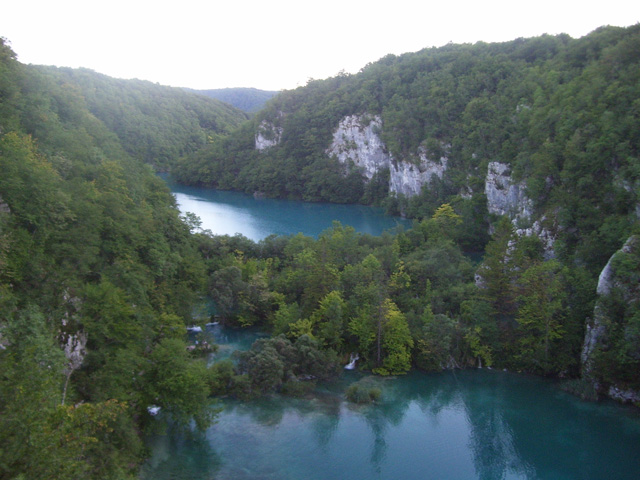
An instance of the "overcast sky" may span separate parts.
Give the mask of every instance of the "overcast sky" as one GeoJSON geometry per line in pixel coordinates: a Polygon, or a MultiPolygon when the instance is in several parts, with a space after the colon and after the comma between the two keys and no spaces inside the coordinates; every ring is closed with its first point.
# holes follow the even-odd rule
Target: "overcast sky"
{"type": "Polygon", "coordinates": [[[423,0],[325,0],[313,2],[301,0],[182,0],[178,1],[120,0],[97,2],[90,0],[12,0],[1,7],[0,36],[7,38],[21,62],[26,63],[89,68],[116,78],[138,78],[166,85],[196,88],[253,87],[271,90],[289,89],[306,84],[309,78],[327,78],[343,70],[352,73],[390,53],[399,54],[445,44],[506,41],[521,37],[567,33],[576,39],[603,25],[629,26],[640,22],[640,0],[567,0],[440,0],[436,2],[423,0]]]}

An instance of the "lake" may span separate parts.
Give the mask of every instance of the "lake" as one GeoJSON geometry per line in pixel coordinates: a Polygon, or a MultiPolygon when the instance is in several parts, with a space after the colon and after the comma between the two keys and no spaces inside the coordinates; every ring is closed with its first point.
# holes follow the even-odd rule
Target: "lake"
{"type": "Polygon", "coordinates": [[[259,241],[272,234],[285,235],[301,233],[308,236],[316,237],[323,231],[331,227],[334,220],[353,227],[359,232],[378,236],[384,231],[400,226],[411,228],[411,221],[402,218],[385,215],[382,209],[360,205],[346,205],[326,203],[311,203],[291,200],[271,199],[258,199],[243,193],[180,185],[163,176],[175,196],[179,208],[182,213],[191,212],[197,215],[202,221],[201,228],[210,230],[213,234],[232,235],[239,233],[254,241],[259,241]]]}
{"type": "MultiPolygon", "coordinates": [[[[366,374],[347,371],[338,380],[320,386],[313,394],[303,398],[288,398],[275,395],[249,402],[227,400],[216,424],[201,434],[184,435],[176,432],[151,438],[149,444],[152,456],[141,472],[141,479],[294,480],[334,480],[517,479],[637,479],[640,471],[640,415],[637,410],[610,402],[586,403],[560,390],[556,382],[535,377],[484,369],[474,369],[430,374],[419,372],[396,378],[375,378],[383,393],[376,405],[355,406],[344,399],[345,387],[366,374]]],[[[257,335],[251,330],[245,339],[243,332],[215,326],[212,331],[219,343],[229,345],[219,354],[226,357],[229,349],[246,347],[257,335]]]]}

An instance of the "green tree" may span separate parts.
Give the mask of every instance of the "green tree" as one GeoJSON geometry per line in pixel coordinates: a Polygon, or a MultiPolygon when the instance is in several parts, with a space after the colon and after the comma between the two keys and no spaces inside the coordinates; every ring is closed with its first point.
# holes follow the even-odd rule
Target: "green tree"
{"type": "Polygon", "coordinates": [[[553,372],[562,366],[562,359],[555,355],[557,342],[561,340],[564,334],[563,322],[565,313],[566,288],[562,266],[554,259],[546,262],[536,263],[524,272],[520,279],[521,292],[518,298],[519,306],[515,320],[519,323],[520,337],[518,343],[520,350],[519,359],[522,364],[533,370],[544,374],[553,372]]]}
{"type": "Polygon", "coordinates": [[[334,290],[328,293],[320,302],[318,307],[312,314],[311,319],[317,331],[318,338],[322,340],[325,345],[338,351],[342,349],[346,327],[346,312],[347,306],[339,291],[334,290]]]}

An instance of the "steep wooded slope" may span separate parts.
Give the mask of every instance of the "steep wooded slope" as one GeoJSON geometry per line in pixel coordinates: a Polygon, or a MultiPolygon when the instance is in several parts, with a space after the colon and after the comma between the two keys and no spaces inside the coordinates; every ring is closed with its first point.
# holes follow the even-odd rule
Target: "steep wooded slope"
{"type": "MultiPolygon", "coordinates": [[[[451,202],[477,236],[488,229],[488,213],[506,213],[524,229],[543,219],[549,235],[563,237],[556,250],[593,263],[594,273],[627,238],[638,204],[638,152],[640,144],[638,122],[640,26],[624,28],[605,27],[579,39],[545,36],[497,44],[451,45],[396,57],[391,55],[365,67],[360,73],[310,82],[307,86],[279,94],[251,121],[230,136],[183,160],[174,171],[180,181],[282,197],[341,202],[383,202],[390,211],[420,218],[429,217],[441,203],[451,202]]],[[[479,249],[486,237],[474,246],[479,249]]]]}
{"type": "Polygon", "coordinates": [[[141,436],[151,417],[146,408],[156,404],[186,426],[192,419],[205,424],[209,418],[206,364],[189,356],[185,343],[185,322],[191,321],[192,305],[205,281],[201,260],[188,228],[179,217],[172,195],[150,168],[129,156],[115,135],[89,109],[78,87],[38,68],[20,64],[0,38],[0,440],[0,478],[114,478],[135,478],[136,466],[144,453],[141,436]]]}
{"type": "Polygon", "coordinates": [[[77,90],[91,113],[105,124],[108,129],[115,133],[128,154],[161,170],[165,170],[181,156],[193,153],[221,135],[227,134],[247,119],[248,115],[226,103],[183,90],[138,80],[120,80],[85,69],[78,69],[47,67],[36,67],[46,76],[52,76],[62,87],[77,90]]]}

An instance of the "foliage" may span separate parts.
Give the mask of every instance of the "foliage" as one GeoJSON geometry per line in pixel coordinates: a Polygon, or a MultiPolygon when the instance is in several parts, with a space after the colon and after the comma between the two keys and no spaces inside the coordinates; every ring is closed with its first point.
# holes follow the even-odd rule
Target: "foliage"
{"type": "Polygon", "coordinates": [[[515,181],[523,180],[536,217],[559,223],[556,252],[565,264],[584,264],[594,276],[630,233],[638,197],[638,124],[639,72],[636,50],[640,42],[640,29],[637,25],[627,28],[603,27],[578,40],[564,35],[539,37],[492,44],[450,45],[397,56],[391,55],[364,67],[358,74],[311,81],[305,86],[278,94],[250,121],[221,140],[179,162],[173,172],[182,182],[261,193],[269,196],[317,201],[383,203],[390,212],[420,219],[430,218],[442,204],[450,204],[463,221],[456,232],[466,251],[482,251],[488,240],[489,219],[483,187],[489,161],[509,164],[515,181]],[[388,172],[378,171],[372,180],[365,183],[359,169],[328,157],[326,153],[339,122],[348,115],[380,116],[383,125],[378,133],[395,161],[416,162],[419,152],[427,151],[429,158],[447,157],[447,169],[442,179],[434,179],[416,196],[389,195],[388,172]],[[255,136],[266,124],[281,132],[279,144],[256,152],[255,136]]]}
{"type": "Polygon", "coordinates": [[[119,80],[85,69],[38,67],[39,74],[50,77],[63,88],[77,91],[81,96],[80,101],[86,104],[86,108],[112,132],[116,135],[123,148],[131,156],[165,171],[179,158],[197,151],[216,138],[229,132],[248,118],[246,114],[220,101],[191,93],[182,89],[163,86],[140,80],[119,80]]]}
{"type": "Polygon", "coordinates": [[[372,381],[370,377],[365,377],[355,382],[348,387],[345,393],[348,400],[353,403],[360,404],[365,404],[378,401],[382,395],[381,389],[372,381]]]}
{"type": "Polygon", "coordinates": [[[563,319],[566,297],[566,290],[562,276],[561,267],[557,261],[551,260],[546,262],[534,264],[521,275],[521,281],[518,312],[516,318],[523,336],[519,339],[520,361],[524,364],[530,364],[529,370],[545,373],[554,371],[558,361],[562,360],[555,351],[554,347],[564,334],[563,319]]]}
{"type": "Polygon", "coordinates": [[[302,335],[293,342],[282,335],[269,338],[257,340],[249,351],[237,353],[238,362],[237,375],[247,374],[253,393],[263,393],[281,390],[284,386],[286,390],[299,394],[299,388],[293,387],[293,383],[326,379],[336,374],[338,370],[337,359],[335,352],[328,350],[321,350],[317,342],[307,335],[302,335]]]}
{"type": "MultiPolygon", "coordinates": [[[[581,39],[548,36],[499,44],[453,45],[380,60],[355,75],[342,75],[278,95],[250,121],[229,107],[179,91],[140,82],[115,81],[89,71],[24,66],[0,40],[0,404],[0,476],[4,478],[132,478],[143,453],[140,437],[152,421],[146,407],[157,404],[176,423],[204,428],[212,422],[211,395],[244,398],[275,391],[301,395],[316,380],[333,376],[351,352],[360,352],[359,367],[383,375],[405,374],[412,366],[432,370],[483,364],[550,375],[578,375],[585,318],[593,312],[598,274],[612,254],[637,227],[639,128],[637,53],[639,27],[602,28],[581,39]],[[171,163],[179,180],[206,185],[315,201],[383,203],[416,219],[411,230],[373,238],[336,223],[316,239],[301,236],[270,237],[257,244],[241,236],[214,236],[197,230],[197,218],[180,217],[168,189],[142,160],[164,169],[171,163]],[[388,197],[387,171],[365,184],[361,170],[326,157],[325,152],[339,119],[352,114],[382,116],[381,136],[394,158],[414,162],[418,148],[449,159],[447,173],[414,198],[388,197]],[[186,351],[185,328],[195,303],[206,293],[213,297],[224,324],[258,325],[275,333],[232,361],[210,367],[186,351]],[[553,260],[539,239],[509,218],[489,215],[483,185],[488,161],[509,163],[514,181],[524,181],[536,216],[556,237],[553,260]],[[278,146],[256,152],[254,135],[264,120],[283,132],[278,146]],[[465,252],[484,254],[479,268],[465,252]],[[76,339],[74,357],[65,346],[76,339]]],[[[596,353],[594,372],[601,381],[639,389],[640,331],[637,252],[632,245],[611,261],[616,287],[597,301],[608,334],[596,353]]],[[[376,389],[359,383],[348,393],[356,402],[375,400],[376,389]]]]}
{"type": "MultiPolygon", "coordinates": [[[[186,426],[193,420],[204,427],[210,419],[206,365],[186,354],[185,324],[189,321],[193,304],[204,291],[207,278],[195,238],[180,218],[169,190],[148,167],[126,154],[127,145],[91,112],[80,88],[50,69],[20,65],[4,40],[0,41],[0,171],[0,428],[0,478],[132,478],[144,452],[141,438],[150,419],[146,407],[156,403],[186,426]]],[[[177,144],[171,147],[175,153],[184,147],[177,144]]]]}

